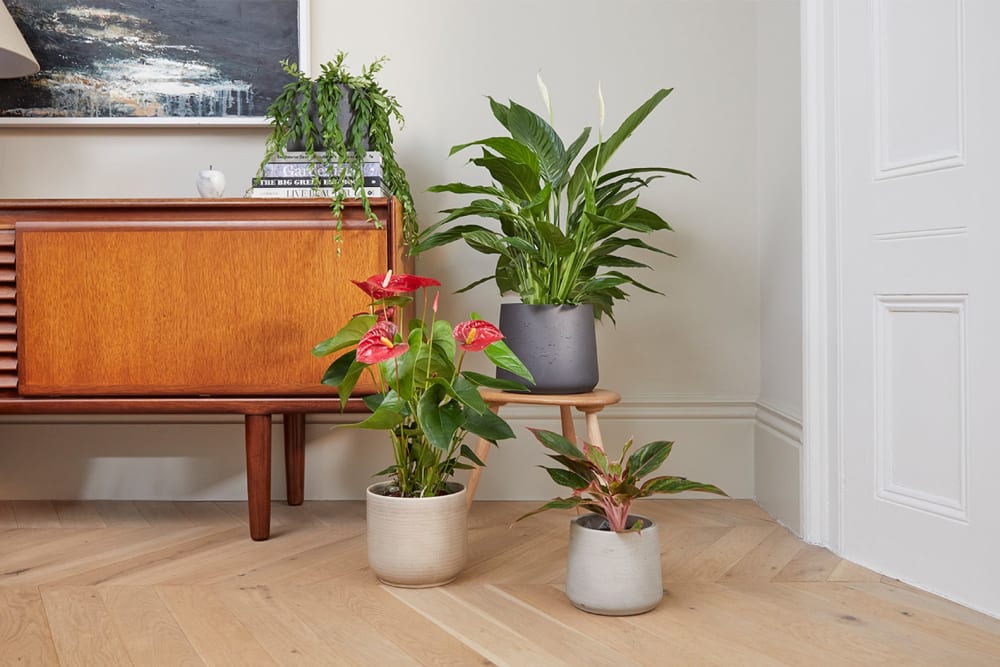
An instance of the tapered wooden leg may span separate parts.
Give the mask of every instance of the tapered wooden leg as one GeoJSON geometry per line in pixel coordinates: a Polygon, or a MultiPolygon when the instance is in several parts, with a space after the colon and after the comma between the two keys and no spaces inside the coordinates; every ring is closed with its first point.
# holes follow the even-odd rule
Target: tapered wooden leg
{"type": "Polygon", "coordinates": [[[249,524],[251,539],[256,540],[265,540],[269,537],[270,527],[271,448],[271,415],[246,414],[245,419],[245,434],[249,524]]]}
{"type": "Polygon", "coordinates": [[[305,413],[285,413],[283,417],[286,487],[287,504],[294,506],[301,505],[304,499],[305,436],[305,413]]]}
{"type": "Polygon", "coordinates": [[[560,406],[560,412],[562,433],[564,437],[576,446],[581,446],[577,441],[574,422],[570,406],[564,406],[560,406]]]}
{"type": "MultiPolygon", "coordinates": [[[[467,507],[471,507],[479,481],[484,467],[478,466],[474,466],[470,473],[467,485],[467,507]]],[[[474,450],[476,455],[484,465],[489,454],[492,443],[486,439],[480,438],[478,441],[474,450]]],[[[491,403],[487,405],[495,413],[499,412],[500,404],[491,403]]]]}
{"type": "Polygon", "coordinates": [[[586,422],[589,442],[593,445],[603,450],[604,448],[603,442],[599,426],[597,414],[598,411],[588,411],[586,414],[586,422]]]}

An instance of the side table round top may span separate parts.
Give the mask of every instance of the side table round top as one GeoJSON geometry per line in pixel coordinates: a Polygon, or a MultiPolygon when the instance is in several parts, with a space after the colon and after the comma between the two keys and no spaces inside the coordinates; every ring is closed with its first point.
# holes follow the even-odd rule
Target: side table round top
{"type": "Polygon", "coordinates": [[[480,393],[486,402],[494,405],[517,404],[570,406],[581,409],[588,408],[602,408],[608,405],[618,403],[621,399],[620,395],[613,391],[597,388],[590,392],[574,394],[541,394],[514,392],[485,388],[480,388],[480,393]]]}

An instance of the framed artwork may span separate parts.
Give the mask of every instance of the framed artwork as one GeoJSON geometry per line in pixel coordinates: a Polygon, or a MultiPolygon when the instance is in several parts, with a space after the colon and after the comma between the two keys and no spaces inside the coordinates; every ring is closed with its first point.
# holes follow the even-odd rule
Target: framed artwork
{"type": "Polygon", "coordinates": [[[309,0],[3,0],[39,63],[41,72],[28,78],[0,80],[0,125],[120,126],[139,125],[266,125],[265,111],[289,80],[279,64],[284,59],[299,63],[299,68],[309,72],[309,0]]]}

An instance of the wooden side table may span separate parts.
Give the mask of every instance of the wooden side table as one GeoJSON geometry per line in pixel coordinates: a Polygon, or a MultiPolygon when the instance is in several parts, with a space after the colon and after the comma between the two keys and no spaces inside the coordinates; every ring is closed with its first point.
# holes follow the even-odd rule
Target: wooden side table
{"type": "MultiPolygon", "coordinates": [[[[562,435],[577,445],[577,439],[571,409],[574,407],[585,415],[588,442],[603,449],[603,442],[599,426],[597,414],[605,407],[619,402],[621,398],[617,392],[597,388],[590,392],[578,394],[537,394],[509,392],[498,390],[481,388],[480,392],[491,410],[498,412],[501,406],[508,404],[551,405],[559,406],[562,435]]],[[[477,467],[471,471],[467,486],[467,501],[470,506],[473,501],[483,468],[477,467]]],[[[484,439],[479,439],[474,452],[481,461],[485,464],[492,443],[484,439]]]]}

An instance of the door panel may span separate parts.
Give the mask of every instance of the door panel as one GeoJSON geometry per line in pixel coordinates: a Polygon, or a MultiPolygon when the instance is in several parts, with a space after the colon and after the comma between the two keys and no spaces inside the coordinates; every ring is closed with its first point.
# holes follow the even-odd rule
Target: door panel
{"type": "Polygon", "coordinates": [[[1000,316],[1000,273],[994,256],[1000,247],[997,228],[1000,139],[996,122],[1000,109],[994,85],[1000,60],[1000,4],[986,0],[849,0],[838,3],[837,50],[841,329],[842,389],[842,545],[846,558],[1000,616],[1000,584],[994,563],[1000,548],[1000,504],[994,500],[999,471],[994,378],[1000,376],[1000,355],[994,341],[1000,316]]]}

